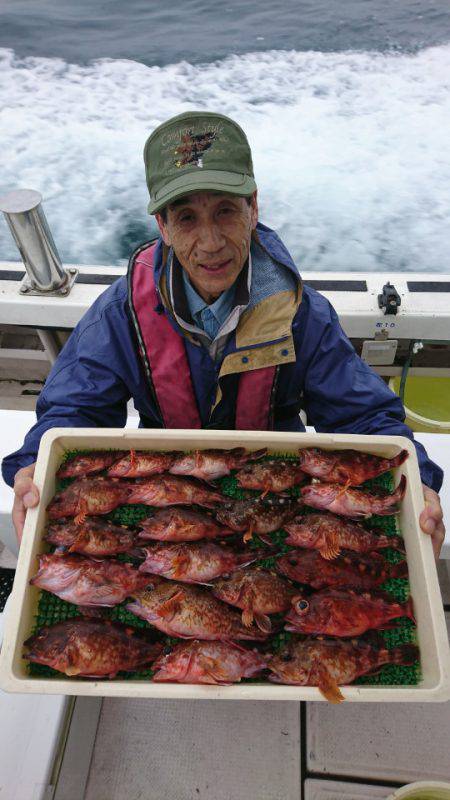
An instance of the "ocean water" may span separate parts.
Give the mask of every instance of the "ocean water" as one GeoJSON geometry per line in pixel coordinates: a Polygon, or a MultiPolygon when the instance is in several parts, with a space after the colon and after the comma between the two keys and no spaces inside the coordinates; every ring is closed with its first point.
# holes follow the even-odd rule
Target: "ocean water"
{"type": "MultiPolygon", "coordinates": [[[[172,115],[191,109],[217,110],[231,116],[245,128],[252,147],[262,221],[278,230],[302,270],[318,270],[450,272],[450,164],[448,143],[450,116],[450,4],[410,0],[397,4],[367,0],[336,5],[335,14],[323,3],[295,2],[240,5],[233,0],[223,9],[194,0],[164,4],[131,0],[126,9],[119,2],[79,4],[17,1],[4,3],[0,15],[0,195],[14,188],[33,188],[42,192],[46,214],[63,261],[87,264],[123,264],[134,246],[154,232],[154,221],[146,214],[147,194],[142,156],[144,142],[154,127],[172,115]]],[[[0,261],[19,257],[3,218],[0,222],[0,261]]]]}

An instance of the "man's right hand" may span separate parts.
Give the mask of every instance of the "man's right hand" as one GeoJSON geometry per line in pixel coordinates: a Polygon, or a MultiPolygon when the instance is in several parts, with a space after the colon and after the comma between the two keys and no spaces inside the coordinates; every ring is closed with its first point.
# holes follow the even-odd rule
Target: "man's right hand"
{"type": "Polygon", "coordinates": [[[32,480],[35,469],[35,463],[32,464],[18,470],[15,476],[14,485],[14,502],[12,512],[12,518],[18,540],[20,545],[22,536],[26,513],[27,509],[34,507],[39,503],[39,491],[32,480]]]}

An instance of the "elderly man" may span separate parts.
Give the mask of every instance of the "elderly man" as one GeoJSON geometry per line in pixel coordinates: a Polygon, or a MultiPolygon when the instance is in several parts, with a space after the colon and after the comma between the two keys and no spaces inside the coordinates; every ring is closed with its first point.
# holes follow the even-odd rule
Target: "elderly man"
{"type": "MultiPolygon", "coordinates": [[[[124,426],[128,400],[132,397],[143,427],[304,430],[299,414],[301,406],[317,431],[413,436],[405,424],[402,403],[358,356],[342,331],[335,312],[325,298],[303,285],[294,262],[276,233],[258,222],[257,194],[250,149],[245,134],[235,122],[220,114],[189,111],[165,122],[151,134],[143,151],[150,198],[149,213],[155,214],[161,237],[138,248],[130,259],[128,279],[119,279],[105,291],[79,323],[54,365],[37,404],[37,421],[20,450],[3,460],[3,475],[15,490],[14,521],[20,537],[26,509],[38,502],[38,492],[31,479],[41,434],[51,426],[124,426]]],[[[432,535],[436,557],[445,536],[438,494],[443,473],[427,456],[423,448],[416,442],[426,504],[420,520],[423,530],[432,535]]]]}

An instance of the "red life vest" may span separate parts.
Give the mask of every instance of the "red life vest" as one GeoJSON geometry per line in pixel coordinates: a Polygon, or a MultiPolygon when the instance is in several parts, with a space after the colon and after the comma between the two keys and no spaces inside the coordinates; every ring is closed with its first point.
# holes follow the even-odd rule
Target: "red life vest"
{"type": "MultiPolygon", "coordinates": [[[[173,328],[165,314],[161,312],[161,306],[154,282],[153,260],[156,244],[152,244],[136,254],[132,260],[129,275],[129,301],[138,339],[140,353],[148,379],[156,397],[164,428],[194,429],[202,427],[194,391],[184,340],[173,328]]],[[[277,367],[271,366],[247,371],[240,374],[236,403],[235,428],[241,430],[266,430],[274,428],[271,401],[277,367]]]]}

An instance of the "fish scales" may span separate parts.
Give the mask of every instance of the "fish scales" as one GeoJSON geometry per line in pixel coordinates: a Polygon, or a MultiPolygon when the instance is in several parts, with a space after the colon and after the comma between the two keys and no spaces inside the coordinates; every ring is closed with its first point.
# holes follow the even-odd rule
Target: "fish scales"
{"type": "Polygon", "coordinates": [[[237,472],[236,477],[238,484],[245,489],[260,490],[264,492],[263,496],[269,492],[282,492],[291,488],[305,480],[306,476],[297,462],[271,459],[260,463],[247,465],[237,472]]]}
{"type": "Polygon", "coordinates": [[[211,642],[195,640],[178,644],[168,653],[163,653],[152,666],[155,671],[153,680],[157,682],[165,681],[182,683],[227,685],[233,683],[238,682],[243,678],[251,678],[258,674],[267,667],[267,657],[253,650],[249,650],[230,642],[215,641],[211,642]]]}
{"type": "Polygon", "coordinates": [[[241,467],[248,462],[261,458],[266,454],[267,450],[266,448],[253,452],[247,452],[245,448],[240,447],[229,450],[214,449],[198,450],[191,454],[180,454],[170,468],[171,473],[177,475],[191,476],[208,481],[212,481],[230,474],[231,470],[241,467]]]}
{"type": "Polygon", "coordinates": [[[402,617],[407,617],[414,620],[412,599],[400,604],[384,592],[341,588],[343,589],[325,589],[317,591],[308,597],[300,593],[292,601],[293,608],[286,617],[285,630],[308,634],[320,634],[341,637],[359,636],[370,629],[388,627],[391,620],[402,617]]]}
{"type": "Polygon", "coordinates": [[[44,540],[53,545],[66,548],[70,552],[93,556],[107,556],[125,553],[131,549],[134,543],[135,535],[129,530],[121,526],[114,525],[101,519],[93,519],[88,517],[80,524],[70,521],[49,525],[44,540]]]}
{"type": "Polygon", "coordinates": [[[312,476],[326,482],[355,486],[374,478],[404,463],[408,456],[408,450],[403,450],[395,457],[388,459],[354,450],[329,451],[318,448],[304,448],[299,450],[299,460],[302,470],[312,476]]]}
{"type": "Polygon", "coordinates": [[[242,620],[245,625],[251,625],[254,620],[261,631],[270,632],[272,627],[271,621],[268,615],[284,612],[290,607],[291,601],[296,591],[289,583],[279,577],[276,573],[257,567],[253,567],[249,569],[236,571],[229,578],[216,581],[212,588],[213,594],[221,600],[242,609],[242,620]]]}
{"type": "Polygon", "coordinates": [[[309,506],[320,509],[327,510],[339,515],[343,515],[355,519],[368,518],[375,514],[381,516],[396,514],[400,509],[399,503],[403,498],[406,488],[406,477],[402,476],[399,485],[393,493],[389,493],[382,490],[369,492],[354,488],[343,486],[339,484],[315,483],[302,487],[301,492],[304,502],[309,506]]]}
{"type": "Polygon", "coordinates": [[[240,532],[245,531],[252,533],[263,534],[273,532],[282,527],[284,523],[295,516],[302,504],[299,500],[292,498],[280,497],[262,498],[251,498],[243,500],[228,500],[216,512],[216,518],[224,524],[229,526],[232,530],[240,532]]]}
{"type": "Polygon", "coordinates": [[[46,590],[71,603],[81,606],[113,606],[122,602],[138,588],[145,586],[149,578],[134,568],[130,564],[121,562],[114,559],[100,560],[76,554],[55,553],[39,555],[39,572],[30,580],[30,584],[46,590]]]}
{"type": "Polygon", "coordinates": [[[182,638],[199,638],[203,640],[232,640],[236,639],[263,640],[267,637],[255,627],[247,627],[243,625],[237,612],[233,611],[205,590],[186,584],[166,581],[156,577],[146,589],[132,594],[134,602],[127,604],[126,609],[171,636],[182,638]]]}
{"type": "Polygon", "coordinates": [[[344,551],[334,560],[324,559],[317,550],[297,549],[276,559],[276,567],[279,572],[292,580],[309,585],[315,589],[349,587],[367,589],[375,588],[387,580],[394,578],[407,578],[408,572],[406,560],[393,565],[377,552],[371,552],[367,554],[344,551]]]}
{"type": "Polygon", "coordinates": [[[310,638],[303,640],[295,638],[279,653],[269,659],[270,681],[285,684],[305,686],[317,686],[327,700],[333,703],[340,703],[344,698],[338,685],[350,684],[360,676],[376,672],[385,664],[412,665],[419,659],[419,649],[413,645],[404,645],[388,650],[382,642],[375,644],[368,640],[360,638],[345,640],[310,638]]]}
{"type": "Polygon", "coordinates": [[[139,569],[144,572],[160,575],[168,579],[172,579],[190,583],[206,583],[234,570],[239,566],[250,563],[260,556],[256,553],[236,553],[230,548],[211,542],[201,542],[167,544],[161,543],[143,549],[145,560],[139,569]]]}
{"type": "Polygon", "coordinates": [[[228,535],[233,535],[234,531],[217,523],[215,519],[207,514],[184,508],[172,507],[160,511],[156,511],[153,515],[141,523],[139,534],[141,540],[154,540],[172,542],[196,541],[202,539],[214,539],[228,535]]]}
{"type": "Polygon", "coordinates": [[[126,501],[128,504],[141,503],[152,506],[163,507],[174,505],[189,505],[193,504],[213,509],[218,503],[224,502],[224,496],[213,489],[204,485],[192,478],[184,478],[167,473],[137,480],[131,485],[131,491],[126,501]]]}
{"type": "Polygon", "coordinates": [[[26,656],[32,663],[44,664],[70,676],[99,678],[106,677],[113,678],[120,670],[132,671],[151,664],[162,650],[162,644],[149,642],[138,637],[134,630],[118,623],[76,618],[42,628],[25,642],[26,656]]]}
{"type": "Polygon", "coordinates": [[[143,477],[148,477],[152,475],[162,473],[169,469],[179,454],[177,451],[169,452],[137,451],[131,450],[109,468],[107,474],[112,477],[132,478],[143,477]]]}
{"type": "Polygon", "coordinates": [[[76,454],[69,458],[61,465],[56,474],[56,478],[59,480],[72,477],[92,476],[106,469],[123,455],[122,451],[113,451],[109,452],[97,451],[93,451],[89,453],[76,454]]]}
{"type": "Polygon", "coordinates": [[[402,537],[378,534],[368,530],[356,522],[350,521],[331,513],[323,514],[312,513],[293,520],[284,526],[289,535],[285,543],[297,547],[318,549],[323,558],[332,559],[338,556],[342,548],[360,553],[369,552],[390,547],[404,552],[404,543],[402,537]]]}
{"type": "Polygon", "coordinates": [[[77,521],[82,522],[87,515],[102,515],[110,512],[120,505],[126,503],[130,492],[129,486],[116,479],[101,477],[93,478],[79,478],[73,481],[68,487],[57,493],[50,503],[47,508],[48,515],[51,520],[67,517],[75,517],[77,521]]]}

